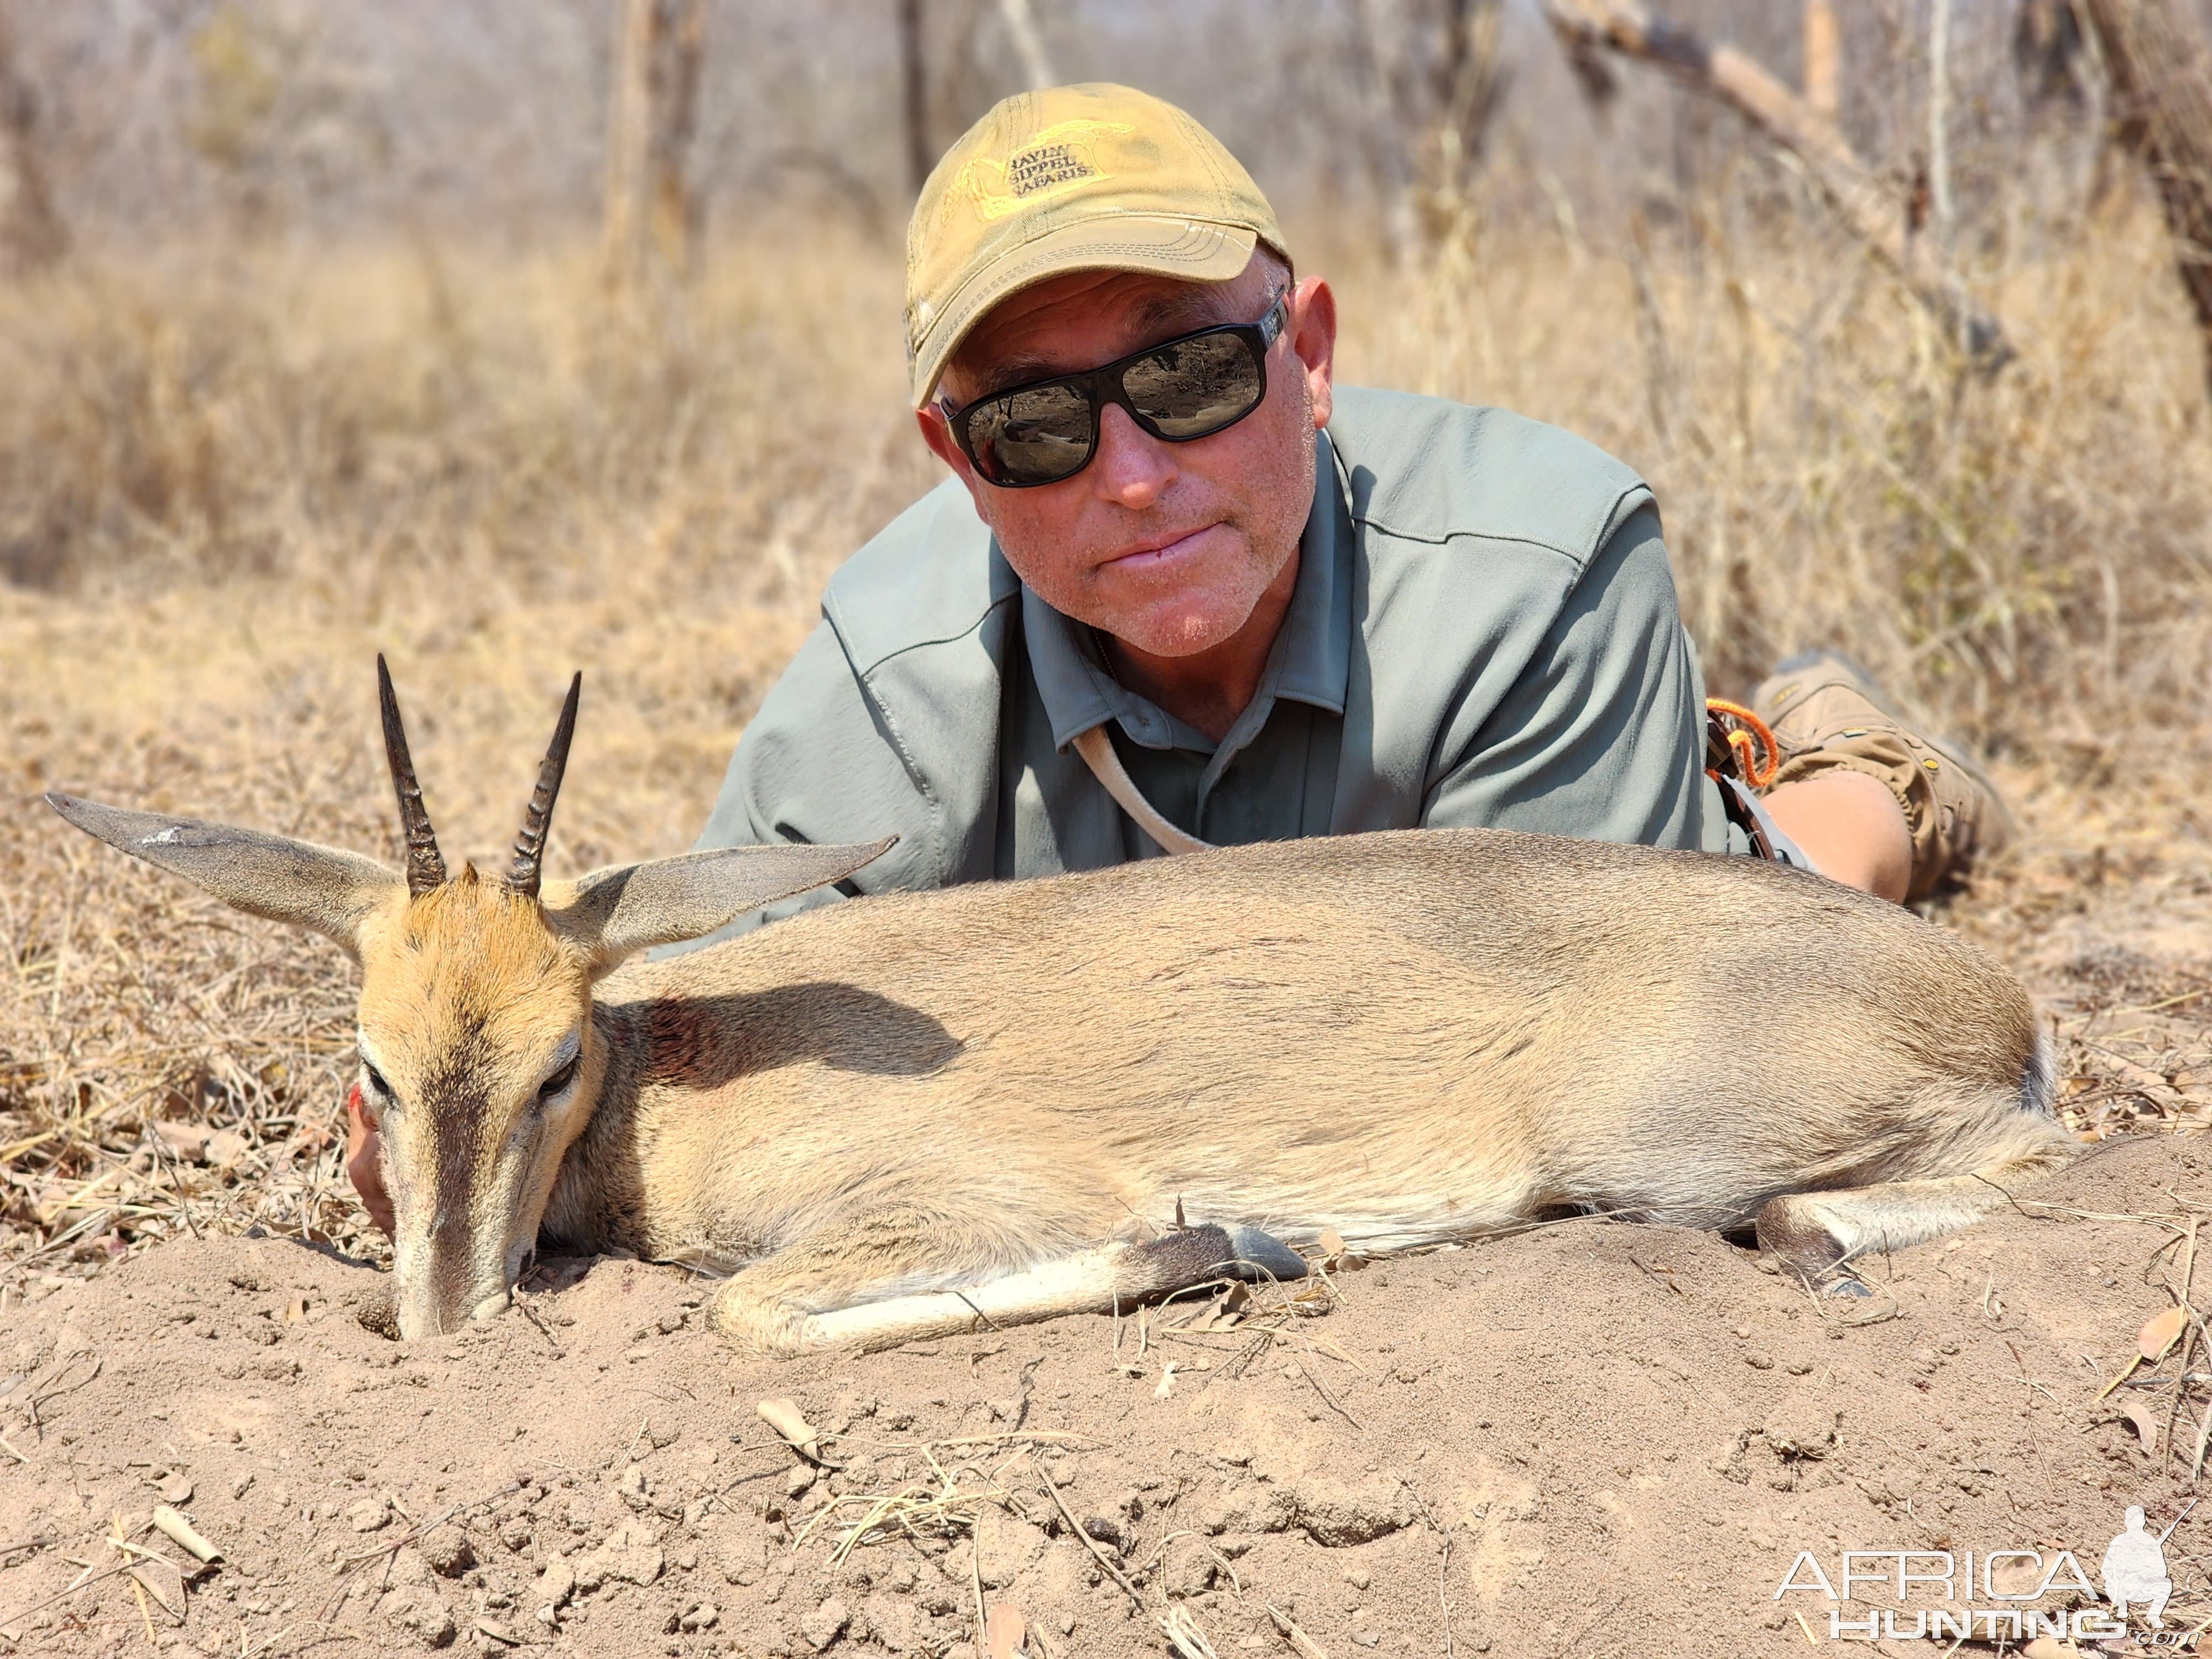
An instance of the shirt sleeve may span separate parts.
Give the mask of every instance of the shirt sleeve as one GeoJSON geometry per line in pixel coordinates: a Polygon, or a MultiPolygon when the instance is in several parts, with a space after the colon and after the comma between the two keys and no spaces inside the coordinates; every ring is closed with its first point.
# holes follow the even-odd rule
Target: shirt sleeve
{"type": "Polygon", "coordinates": [[[1657,513],[1646,505],[1621,524],[1593,560],[1521,675],[1458,754],[1446,757],[1429,788],[1422,823],[1437,827],[1497,827],[1673,848],[1698,848],[1703,840],[1703,685],[1681,623],[1657,513]]]}
{"type": "Polygon", "coordinates": [[[742,735],[697,847],[701,849],[779,842],[819,844],[863,842],[896,832],[900,844],[852,878],[748,914],[705,939],[672,949],[672,953],[748,932],[770,921],[864,891],[941,884],[924,866],[934,843],[928,799],[915,781],[891,733],[883,726],[833,627],[826,621],[817,625],[770,691],[742,735]]]}

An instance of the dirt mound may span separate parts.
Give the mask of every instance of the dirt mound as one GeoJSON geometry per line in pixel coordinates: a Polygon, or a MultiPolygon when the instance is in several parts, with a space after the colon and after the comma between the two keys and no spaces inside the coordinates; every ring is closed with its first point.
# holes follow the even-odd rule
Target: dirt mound
{"type": "MultiPolygon", "coordinates": [[[[974,1652],[984,1617],[1024,1622],[1031,1655],[1152,1653],[1212,1652],[1783,1654],[1827,1632],[1830,1603],[1814,1589],[1774,1596],[1785,1577],[1837,1583],[1844,1550],[2073,1550],[2088,1576],[2133,1503],[2162,1528],[2186,1486],[2197,1408],[2177,1413],[2172,1358],[2098,1400],[2194,1263],[2188,1194],[2205,1173],[2199,1142],[2167,1137],[2113,1146],[1978,1229],[1875,1267],[1875,1298],[1816,1300],[1711,1235],[1583,1220],[1491,1243],[1341,1272],[1326,1316],[1202,1304],[789,1364],[736,1362],[702,1326],[698,1282],[633,1261],[554,1263],[519,1312],[447,1341],[396,1344],[355,1317],[375,1272],[274,1238],[173,1243],[12,1316],[0,1506],[0,1619],[17,1651],[91,1656],[157,1644],[222,1655],[526,1646],[599,1654],[974,1652]],[[111,1533],[182,1563],[186,1553],[146,1522],[157,1504],[181,1513],[223,1556],[186,1583],[165,1563],[119,1577],[111,1533]],[[789,1396],[819,1437],[820,1466],[802,1461],[756,1410],[789,1396]]],[[[2184,1628],[2212,1605],[2185,1542],[2169,1548],[2184,1628]]]]}

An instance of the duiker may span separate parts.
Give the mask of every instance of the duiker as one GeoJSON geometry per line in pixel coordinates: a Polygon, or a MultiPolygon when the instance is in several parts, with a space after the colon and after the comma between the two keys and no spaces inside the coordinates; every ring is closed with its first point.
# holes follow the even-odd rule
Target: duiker
{"type": "Polygon", "coordinates": [[[395,1278],[402,1334],[427,1337],[501,1307],[533,1246],[627,1250],[728,1272],[714,1313],[737,1343],[768,1353],[899,1340],[1119,1304],[1232,1270],[1298,1275],[1301,1246],[1330,1228],[1369,1254],[1468,1238],[1573,1209],[1723,1230],[1742,1226],[1808,1279],[1960,1226],[2075,1149],[2049,1112],[2051,1073],[2025,991],[1989,956],[1905,910],[1808,875],[1757,862],[1495,831],[1436,830],[1244,847],[1049,879],[849,900],[679,957],[610,972],[643,947],[698,937],[763,904],[850,876],[887,847],[771,846],[702,852],[547,883],[541,860],[577,709],[572,685],[507,874],[446,873],[380,659],[385,738],[406,836],[406,868],[256,832],[48,797],[69,822],[250,912],[319,930],[360,961],[359,1060],[396,1206],[395,1278]]]}

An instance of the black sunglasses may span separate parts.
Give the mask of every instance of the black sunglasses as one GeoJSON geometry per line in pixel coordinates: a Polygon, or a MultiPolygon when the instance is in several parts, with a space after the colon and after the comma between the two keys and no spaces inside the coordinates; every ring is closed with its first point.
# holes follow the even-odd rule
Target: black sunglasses
{"type": "Polygon", "coordinates": [[[1217,325],[1173,338],[1091,371],[1042,380],[992,394],[956,410],[946,399],[939,402],[957,442],[984,480],[1000,488],[1028,488],[1060,482],[1083,470],[1096,452],[1102,405],[1117,404],[1146,433],[1169,442],[1191,441],[1221,431],[1250,415],[1266,397],[1266,356],[1288,323],[1288,295],[1285,291],[1257,324],[1217,325]]]}

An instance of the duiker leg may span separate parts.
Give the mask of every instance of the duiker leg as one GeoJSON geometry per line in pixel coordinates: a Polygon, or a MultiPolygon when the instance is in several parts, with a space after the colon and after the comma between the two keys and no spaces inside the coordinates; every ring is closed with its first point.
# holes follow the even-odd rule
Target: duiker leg
{"type": "Polygon", "coordinates": [[[894,1251],[884,1247],[899,1218],[881,1216],[830,1238],[804,1243],[745,1268],[723,1288],[714,1306],[716,1327],[742,1347],[781,1357],[836,1346],[875,1348],[1080,1312],[1105,1311],[1222,1276],[1303,1278],[1307,1266],[1297,1253],[1260,1230],[1200,1225],[1142,1243],[1113,1242],[1029,1267],[978,1273],[947,1267],[948,1246],[943,1218],[931,1218],[929,1231],[910,1233],[908,1248],[894,1251]]]}
{"type": "Polygon", "coordinates": [[[2055,1166],[2070,1146],[2058,1146],[2064,1133],[2052,1125],[2042,1142],[1967,1175],[1785,1195],[1767,1201],[1754,1218],[1759,1247],[1809,1283],[1861,1257],[1910,1247],[1956,1230],[2008,1203],[2011,1189],[2055,1166]]]}

